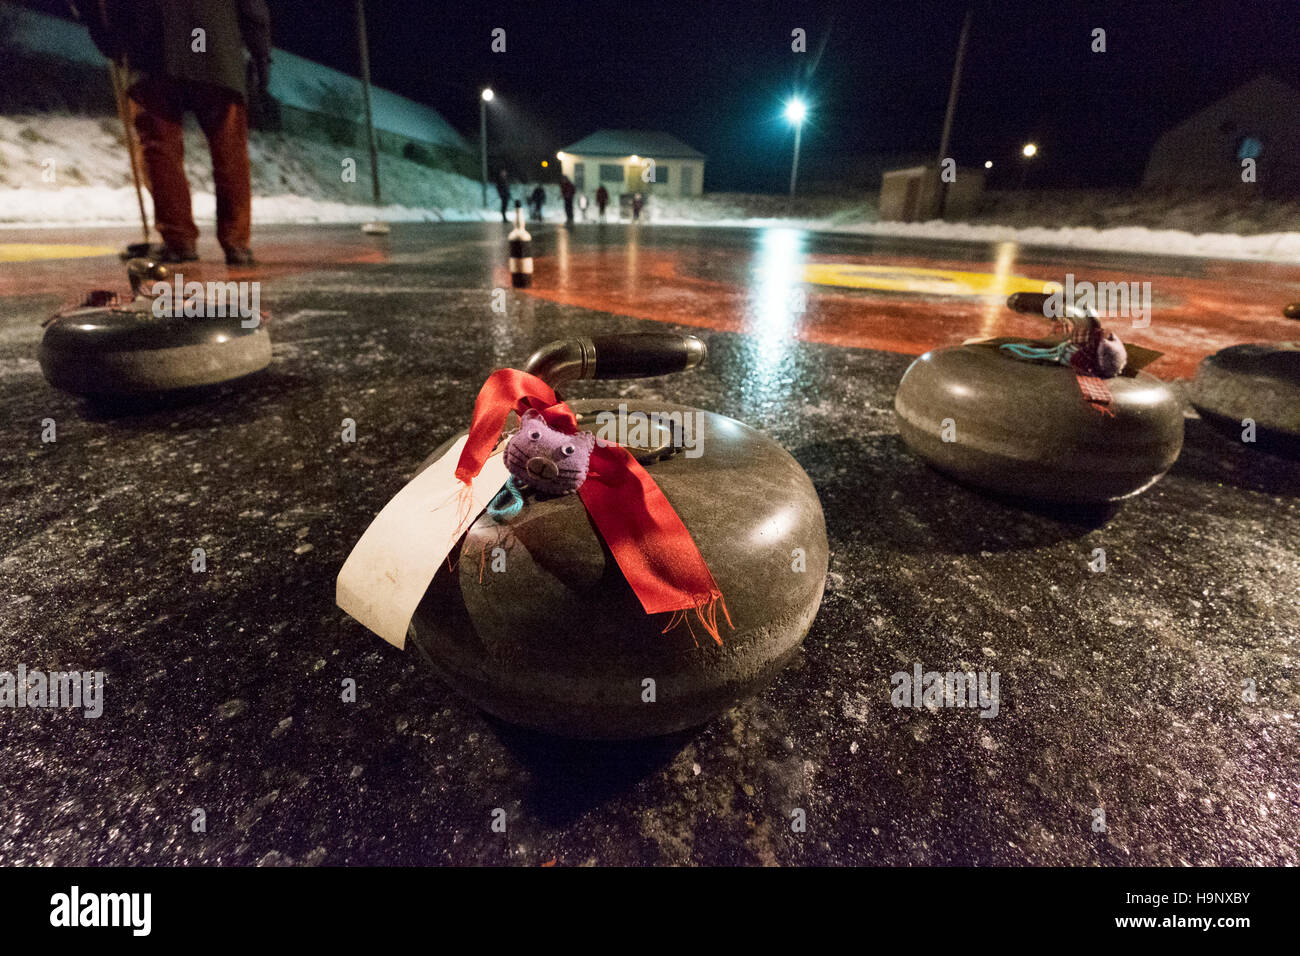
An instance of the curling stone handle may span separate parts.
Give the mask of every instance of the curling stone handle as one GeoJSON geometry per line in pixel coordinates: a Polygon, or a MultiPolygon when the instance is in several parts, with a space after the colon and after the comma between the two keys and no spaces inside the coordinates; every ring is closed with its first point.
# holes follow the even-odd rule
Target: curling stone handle
{"type": "Polygon", "coordinates": [[[1019,313],[1037,315],[1041,317],[1045,315],[1045,304],[1049,297],[1049,293],[1021,291],[1009,296],[1006,303],[1007,307],[1019,313]]]}
{"type": "Polygon", "coordinates": [[[142,296],[146,282],[154,282],[166,280],[170,277],[170,270],[163,264],[146,257],[133,257],[127,263],[127,270],[133,296],[142,296]]]}
{"type": "Polygon", "coordinates": [[[648,332],[596,336],[589,338],[556,341],[542,347],[529,358],[524,370],[541,378],[554,388],[568,381],[624,379],[658,376],[688,370],[700,364],[707,354],[706,343],[694,336],[668,332],[648,332]]]}
{"type": "MultiPolygon", "coordinates": [[[[1006,303],[1007,307],[1017,312],[1047,318],[1053,318],[1046,312],[1046,303],[1053,293],[1020,291],[1009,296],[1006,303]]],[[[1098,318],[1091,308],[1081,310],[1073,305],[1066,303],[1063,309],[1065,318],[1078,321],[1098,318]]]]}

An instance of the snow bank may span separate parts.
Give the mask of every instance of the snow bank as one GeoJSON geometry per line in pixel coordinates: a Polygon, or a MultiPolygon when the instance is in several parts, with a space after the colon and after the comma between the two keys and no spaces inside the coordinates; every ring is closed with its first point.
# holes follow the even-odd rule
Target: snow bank
{"type": "MultiPolygon", "coordinates": [[[[139,215],[133,187],[86,186],[44,191],[24,189],[0,189],[0,228],[53,228],[139,225],[139,215]]],[[[270,224],[317,223],[360,223],[377,219],[392,222],[423,221],[455,221],[499,219],[499,212],[489,210],[418,207],[395,204],[379,207],[290,194],[266,195],[253,199],[253,218],[256,223],[270,224]]],[[[200,225],[215,220],[215,196],[209,192],[194,192],[193,197],[194,214],[200,225]]]]}
{"type": "MultiPolygon", "coordinates": [[[[1232,196],[1175,200],[1116,193],[1056,196],[1044,193],[994,197],[989,216],[1006,217],[1002,222],[879,222],[872,198],[801,197],[792,205],[785,197],[714,194],[693,198],[651,197],[644,215],[646,226],[784,227],[912,239],[1021,244],[1159,255],[1300,262],[1300,231],[1253,232],[1262,225],[1288,225],[1296,220],[1296,206],[1244,202],[1232,196]],[[1096,225],[1031,226],[1037,222],[1077,222],[1083,219],[1096,225]],[[1225,224],[1238,231],[1216,231],[1206,226],[1225,224]],[[1171,224],[1186,228],[1152,228],[1148,223],[1171,224]]],[[[483,210],[480,183],[457,174],[386,155],[380,158],[384,195],[397,201],[379,209],[367,203],[371,193],[365,152],[285,135],[251,133],[255,221],[262,223],[356,223],[378,218],[393,222],[493,220],[499,216],[495,190],[489,189],[489,209],[483,210]],[[356,176],[348,182],[340,173],[346,159],[356,160],[356,176]]],[[[139,214],[117,119],[64,116],[0,117],[0,228],[135,225],[139,214]],[[53,163],[55,182],[45,182],[43,172],[53,163]]],[[[206,143],[196,129],[186,135],[186,170],[193,189],[196,218],[210,223],[215,209],[206,143]]],[[[545,209],[548,222],[563,220],[557,186],[548,185],[545,209]]],[[[514,196],[522,199],[534,185],[515,185],[514,196]]],[[[619,213],[617,197],[611,209],[615,220],[619,213]]]]}
{"type": "Polygon", "coordinates": [[[655,216],[653,222],[666,225],[749,227],[757,228],[779,226],[820,231],[900,238],[991,243],[1014,242],[1020,245],[1071,248],[1172,256],[1300,262],[1300,231],[1249,235],[1222,233],[1195,233],[1179,230],[1156,230],[1140,227],[1093,228],[1089,227],[1020,227],[952,222],[937,220],[920,223],[882,222],[844,222],[842,218],[748,218],[708,220],[696,217],[655,216]]]}

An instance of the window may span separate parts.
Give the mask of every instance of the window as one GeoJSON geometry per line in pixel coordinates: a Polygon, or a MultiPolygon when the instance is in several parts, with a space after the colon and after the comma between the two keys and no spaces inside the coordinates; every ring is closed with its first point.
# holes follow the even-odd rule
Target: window
{"type": "Polygon", "coordinates": [[[581,162],[575,162],[573,182],[576,190],[580,192],[585,189],[585,163],[581,162]]]}
{"type": "Polygon", "coordinates": [[[693,188],[694,168],[690,166],[683,166],[681,173],[681,178],[680,191],[681,195],[693,195],[693,188]]]}
{"type": "Polygon", "coordinates": [[[669,166],[656,164],[653,168],[654,170],[654,177],[652,181],[656,184],[667,184],[669,181],[669,166]]]}
{"type": "Polygon", "coordinates": [[[1263,143],[1260,137],[1252,135],[1248,135],[1241,138],[1238,142],[1236,154],[1238,160],[1252,159],[1256,160],[1261,156],[1263,149],[1263,143]]]}
{"type": "Polygon", "coordinates": [[[623,166],[619,164],[609,164],[601,163],[599,166],[599,180],[603,183],[622,182],[624,178],[623,166]]]}

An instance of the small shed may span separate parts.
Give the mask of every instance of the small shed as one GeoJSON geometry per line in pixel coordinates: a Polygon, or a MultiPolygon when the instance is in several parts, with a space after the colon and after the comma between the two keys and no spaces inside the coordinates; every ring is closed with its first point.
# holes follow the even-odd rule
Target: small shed
{"type": "Polygon", "coordinates": [[[882,176],[879,204],[879,218],[883,221],[914,222],[941,218],[950,219],[967,219],[977,211],[984,190],[985,174],[982,169],[967,167],[956,167],[954,179],[951,183],[942,183],[937,165],[921,165],[885,171],[882,176]]]}

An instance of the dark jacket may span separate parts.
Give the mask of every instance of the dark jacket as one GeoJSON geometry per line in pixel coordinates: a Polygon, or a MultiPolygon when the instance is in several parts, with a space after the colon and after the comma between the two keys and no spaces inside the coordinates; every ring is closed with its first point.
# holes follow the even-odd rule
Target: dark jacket
{"type": "Polygon", "coordinates": [[[608,202],[610,197],[606,188],[601,184],[596,193],[596,201],[601,206],[605,206],[608,202]]]}
{"type": "Polygon", "coordinates": [[[575,185],[570,181],[566,179],[561,182],[560,189],[562,197],[566,202],[571,201],[575,193],[575,185]]]}
{"type": "Polygon", "coordinates": [[[162,76],[172,80],[220,86],[246,97],[247,93],[245,48],[259,76],[265,77],[271,49],[269,14],[265,0],[81,0],[80,7],[96,46],[110,59],[126,58],[130,72],[127,84],[132,86],[147,77],[162,76]],[[202,30],[203,52],[196,50],[195,30],[202,30]]]}

